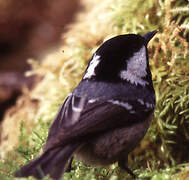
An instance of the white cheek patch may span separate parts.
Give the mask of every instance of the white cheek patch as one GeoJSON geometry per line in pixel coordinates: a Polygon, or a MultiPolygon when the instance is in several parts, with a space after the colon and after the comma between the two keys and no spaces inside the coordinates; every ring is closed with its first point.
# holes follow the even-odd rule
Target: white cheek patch
{"type": "Polygon", "coordinates": [[[131,83],[136,85],[139,84],[143,86],[149,84],[149,83],[141,78],[144,77],[147,75],[146,68],[147,70],[147,66],[146,51],[145,46],[143,46],[140,50],[134,53],[132,57],[128,60],[127,65],[127,70],[122,70],[120,73],[120,78],[124,80],[130,81],[131,83]]]}
{"type": "Polygon", "coordinates": [[[95,70],[95,69],[98,65],[100,61],[100,56],[95,54],[93,57],[93,58],[90,63],[88,68],[87,69],[87,70],[83,78],[84,79],[89,79],[94,76],[96,75],[95,70]]]}

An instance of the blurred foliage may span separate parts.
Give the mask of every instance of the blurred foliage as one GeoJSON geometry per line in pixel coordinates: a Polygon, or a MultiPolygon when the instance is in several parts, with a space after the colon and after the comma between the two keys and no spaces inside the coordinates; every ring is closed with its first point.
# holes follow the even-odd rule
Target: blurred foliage
{"type": "Polygon", "coordinates": [[[33,130],[31,136],[27,135],[25,131],[25,127],[23,122],[21,122],[20,127],[20,131],[19,144],[16,148],[15,151],[19,153],[25,160],[24,164],[30,161],[38,155],[40,150],[41,150],[45,142],[47,137],[47,133],[49,128],[49,123],[43,123],[45,122],[39,119],[38,121],[39,125],[40,128],[37,130],[33,130]]]}
{"type": "Polygon", "coordinates": [[[189,86],[189,45],[187,41],[187,38],[189,34],[189,29],[183,27],[188,24],[189,20],[188,16],[186,16],[186,12],[187,12],[189,16],[189,11],[186,11],[188,5],[185,8],[186,2],[170,1],[167,0],[161,7],[165,10],[165,18],[162,33],[157,36],[154,40],[154,42],[151,46],[152,49],[154,49],[154,53],[150,55],[153,60],[151,63],[154,84],[157,98],[157,102],[155,114],[155,118],[154,125],[156,129],[157,136],[156,134],[157,141],[160,146],[161,151],[163,156],[163,161],[172,165],[183,162],[188,162],[189,158],[187,151],[189,147],[189,86]],[[181,5],[184,7],[176,8],[177,5],[181,5]]]}
{"type": "MultiPolygon", "coordinates": [[[[67,60],[63,59],[53,67],[51,60],[46,60],[40,65],[33,62],[33,71],[29,73],[41,74],[45,77],[34,92],[42,92],[44,96],[34,96],[42,101],[41,108],[36,119],[39,125],[31,135],[27,135],[25,132],[24,122],[20,126],[20,134],[19,145],[16,149],[16,154],[14,150],[7,154],[5,159],[0,161],[0,179],[12,179],[12,173],[20,166],[24,164],[38,155],[45,141],[50,123],[49,122],[56,113],[58,107],[65,95],[73,89],[79,81],[85,68],[91,54],[104,39],[110,36],[127,33],[138,33],[142,34],[158,28],[159,32],[149,44],[149,56],[155,90],[156,91],[157,103],[153,120],[147,134],[142,142],[129,157],[130,166],[139,179],[144,180],[150,179],[155,180],[170,180],[168,179],[182,180],[189,179],[189,155],[188,151],[189,147],[189,41],[189,3],[185,0],[145,0],[140,1],[124,0],[116,0],[111,3],[106,4],[109,13],[104,14],[106,21],[110,22],[111,29],[110,34],[101,37],[96,35],[96,40],[90,41],[84,40],[75,45],[72,49],[71,54],[67,60]],[[56,86],[55,90],[46,91],[46,87],[50,84],[56,86]]],[[[120,169],[116,164],[106,168],[91,168],[80,162],[74,160],[73,165],[73,169],[70,173],[66,173],[62,179],[68,180],[107,180],[132,179],[129,175],[120,169]]],[[[105,32],[107,27],[103,27],[105,32]]],[[[43,179],[51,179],[47,177],[43,179]]],[[[26,178],[32,180],[33,178],[26,178]]]]}

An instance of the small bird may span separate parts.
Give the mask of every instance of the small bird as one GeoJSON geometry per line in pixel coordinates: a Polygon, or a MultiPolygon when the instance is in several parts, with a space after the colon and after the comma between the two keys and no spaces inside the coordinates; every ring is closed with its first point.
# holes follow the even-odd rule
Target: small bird
{"type": "Polygon", "coordinates": [[[51,126],[43,152],[40,156],[24,166],[14,174],[17,177],[22,177],[33,176],[41,180],[45,175],[49,174],[51,178],[56,180],[60,179],[64,172],[70,170],[71,164],[73,157],[90,165],[100,165],[105,166],[117,162],[120,167],[128,172],[131,176],[135,177],[135,175],[128,167],[128,155],[140,142],[146,133],[150,123],[155,106],[155,95],[148,58],[147,44],[156,33],[158,31],[152,31],[144,35],[130,34],[116,36],[108,40],[101,45],[93,55],[81,81],[77,87],[73,91],[64,101],[60,109],[51,126]]]}

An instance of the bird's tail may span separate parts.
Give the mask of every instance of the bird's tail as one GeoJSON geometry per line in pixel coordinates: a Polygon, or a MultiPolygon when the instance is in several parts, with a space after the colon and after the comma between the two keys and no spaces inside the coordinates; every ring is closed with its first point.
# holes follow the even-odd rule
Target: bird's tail
{"type": "Polygon", "coordinates": [[[71,158],[73,154],[79,147],[79,145],[77,144],[71,144],[73,145],[68,145],[64,147],[57,147],[56,149],[52,149],[43,153],[43,154],[28,164],[24,166],[14,174],[17,177],[24,177],[33,176],[38,179],[42,179],[45,175],[49,174],[52,179],[58,180],[61,176],[65,170],[65,168],[69,159],[71,158]]]}

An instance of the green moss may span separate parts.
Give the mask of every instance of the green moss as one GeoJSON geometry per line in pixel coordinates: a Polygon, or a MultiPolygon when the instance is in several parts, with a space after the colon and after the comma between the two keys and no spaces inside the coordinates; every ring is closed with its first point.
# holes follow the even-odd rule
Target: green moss
{"type": "MultiPolygon", "coordinates": [[[[175,179],[182,180],[186,179],[189,164],[181,164],[189,161],[189,155],[188,151],[189,147],[189,51],[187,39],[189,33],[187,25],[189,21],[187,8],[188,8],[187,2],[183,0],[176,1],[164,0],[148,0],[144,1],[122,0],[117,0],[110,5],[111,17],[113,24],[112,34],[133,33],[144,33],[158,28],[159,32],[149,46],[149,51],[150,63],[153,76],[153,81],[157,98],[157,104],[153,120],[147,134],[141,144],[129,157],[129,166],[141,180],[147,179],[158,180],[175,179]]],[[[50,123],[45,120],[38,120],[39,126],[33,131],[32,135],[26,135],[24,124],[20,124],[20,142],[18,147],[13,151],[7,153],[6,158],[0,161],[0,179],[10,180],[14,179],[12,175],[15,170],[35,157],[39,154],[46,139],[50,123]]],[[[62,179],[68,180],[104,180],[108,179],[113,180],[126,179],[132,179],[129,175],[120,169],[117,165],[113,165],[109,168],[92,168],[82,163],[75,160],[73,163],[73,169],[70,173],[66,173],[62,179]]],[[[71,59],[77,57],[83,70],[89,57],[91,48],[81,44],[73,52],[71,59]]],[[[51,102],[53,107],[49,113],[55,114],[57,107],[57,102],[51,102]]],[[[74,85],[79,82],[81,75],[80,71],[77,78],[74,81],[74,85]]],[[[26,178],[30,180],[35,178],[26,178]]],[[[70,63],[71,67],[74,64],[70,63]]],[[[47,177],[44,179],[51,179],[47,177]]]]}

